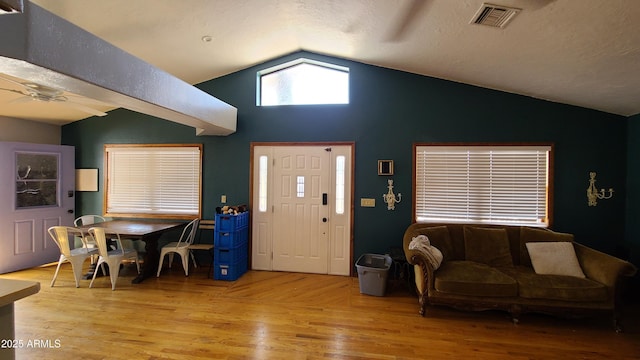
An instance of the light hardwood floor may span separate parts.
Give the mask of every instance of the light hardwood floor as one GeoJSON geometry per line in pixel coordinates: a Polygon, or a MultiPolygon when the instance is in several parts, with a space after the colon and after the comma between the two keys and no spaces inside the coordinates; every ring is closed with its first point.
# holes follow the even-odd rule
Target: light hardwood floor
{"type": "Polygon", "coordinates": [[[32,280],[41,282],[41,292],[18,301],[15,306],[16,338],[25,342],[37,340],[49,341],[53,348],[23,348],[16,351],[16,359],[343,359],[640,359],[640,326],[637,308],[631,307],[624,334],[614,333],[608,318],[562,319],[536,314],[524,315],[518,325],[512,324],[507,314],[500,312],[464,312],[446,308],[430,307],[426,317],[419,317],[417,299],[403,283],[390,283],[384,298],[359,294],[359,279],[336,276],[250,271],[234,282],[215,281],[207,277],[206,269],[199,268],[186,278],[178,261],[171,270],[165,269],[159,278],[148,279],[137,285],[130,284],[134,274],[131,265],[122,270],[115,292],[111,290],[108,277],[98,278],[92,289],[88,288],[89,281],[83,280],[80,288],[75,288],[70,266],[63,267],[54,288],[49,286],[55,267],[49,266],[0,275],[4,278],[32,280]]]}

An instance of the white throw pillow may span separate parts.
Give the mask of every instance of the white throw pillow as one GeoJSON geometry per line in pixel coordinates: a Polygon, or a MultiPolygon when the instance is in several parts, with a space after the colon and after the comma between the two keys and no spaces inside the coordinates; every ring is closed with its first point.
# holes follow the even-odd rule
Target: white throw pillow
{"type": "Polygon", "coordinates": [[[527,242],[526,246],[529,253],[534,270],[537,274],[556,275],[564,275],[585,278],[585,276],[578,261],[573,244],[570,242],[527,242]]]}

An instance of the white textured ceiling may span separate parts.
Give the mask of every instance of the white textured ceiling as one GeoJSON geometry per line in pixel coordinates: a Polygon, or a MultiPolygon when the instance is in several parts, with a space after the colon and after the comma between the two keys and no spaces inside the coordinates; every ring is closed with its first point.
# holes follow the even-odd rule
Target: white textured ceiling
{"type": "MultiPolygon", "coordinates": [[[[519,13],[503,30],[469,23],[482,4],[482,0],[117,0],[32,0],[37,4],[122,49],[192,84],[203,82],[297,50],[306,50],[415,73],[628,116],[640,114],[640,0],[496,0],[489,3],[520,8],[519,13]],[[201,41],[204,35],[212,36],[210,42],[201,41]]],[[[86,118],[87,114],[55,105],[45,111],[47,116],[29,114],[33,104],[6,104],[5,97],[15,95],[0,91],[0,115],[31,118],[59,123],[86,118]]]]}

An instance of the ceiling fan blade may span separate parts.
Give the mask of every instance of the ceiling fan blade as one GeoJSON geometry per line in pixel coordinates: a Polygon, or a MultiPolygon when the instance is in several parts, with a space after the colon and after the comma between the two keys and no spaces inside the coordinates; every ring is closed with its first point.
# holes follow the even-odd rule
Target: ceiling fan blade
{"type": "MultiPolygon", "coordinates": [[[[57,104],[61,106],[67,106],[86,113],[97,116],[105,116],[108,114],[93,108],[67,100],[59,100],[53,99],[49,101],[40,101],[28,95],[24,95],[24,96],[14,99],[8,102],[10,104],[19,104],[26,103],[34,101],[41,103],[50,103],[57,104]]],[[[13,92],[21,93],[17,91],[13,91],[13,92]]],[[[1,91],[6,89],[0,89],[1,91]]]]}
{"type": "Polygon", "coordinates": [[[1,79],[12,83],[16,85],[24,88],[24,84],[12,79],[5,76],[0,76],[1,79]]]}
{"type": "Polygon", "coordinates": [[[70,100],[68,101],[89,106],[96,106],[111,107],[115,108],[119,106],[108,103],[90,98],[84,97],[82,96],[69,93],[64,94],[70,100]]]}
{"type": "Polygon", "coordinates": [[[26,102],[36,101],[31,96],[22,94],[24,95],[23,96],[12,100],[7,103],[13,104],[28,103],[26,102]]]}
{"type": "Polygon", "coordinates": [[[404,7],[403,11],[400,13],[395,24],[391,29],[387,38],[387,41],[392,42],[397,42],[402,40],[408,31],[415,23],[419,19],[421,14],[426,11],[427,8],[431,1],[429,0],[412,0],[411,3],[404,7]]]}
{"type": "Polygon", "coordinates": [[[14,84],[24,90],[18,91],[21,93],[28,96],[36,97],[46,99],[53,99],[58,97],[63,96],[63,91],[57,89],[32,82],[21,82],[17,81],[5,76],[0,76],[1,79],[14,84]]]}
{"type": "Polygon", "coordinates": [[[19,94],[25,96],[23,95],[27,95],[26,94],[18,90],[2,88],[0,88],[0,90],[14,93],[19,94]]]}
{"type": "Polygon", "coordinates": [[[107,113],[98,110],[78,103],[71,101],[66,100],[68,101],[56,101],[56,103],[61,105],[63,106],[67,106],[86,113],[96,116],[100,116],[100,117],[108,115],[107,113]]]}
{"type": "MultiPolygon", "coordinates": [[[[64,92],[50,87],[31,82],[22,83],[7,77],[0,75],[0,78],[21,87],[24,91],[0,88],[0,90],[3,90],[24,95],[20,97],[12,100],[8,103],[24,103],[34,101],[45,103],[54,103],[69,107],[96,116],[106,116],[106,113],[88,106],[84,105],[78,102],[91,103],[91,99],[70,95],[74,97],[74,100],[69,100],[69,97],[64,95],[64,92]]],[[[96,101],[95,105],[109,106],[108,105],[100,103],[96,101]]]]}

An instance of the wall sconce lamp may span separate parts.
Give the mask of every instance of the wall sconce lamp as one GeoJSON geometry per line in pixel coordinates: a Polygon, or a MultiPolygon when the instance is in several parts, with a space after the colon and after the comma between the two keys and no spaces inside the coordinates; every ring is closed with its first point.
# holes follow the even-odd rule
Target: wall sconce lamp
{"type": "Polygon", "coordinates": [[[394,210],[395,208],[395,203],[400,203],[401,199],[401,195],[399,192],[397,199],[393,191],[393,180],[389,178],[388,183],[388,192],[385,194],[383,194],[383,200],[387,205],[387,209],[390,210],[394,210]]]}
{"type": "Polygon", "coordinates": [[[614,191],[612,187],[608,189],[608,196],[604,188],[599,190],[596,188],[595,183],[596,172],[590,172],[589,186],[587,189],[588,206],[597,206],[597,199],[610,199],[612,196],[614,191]]]}

